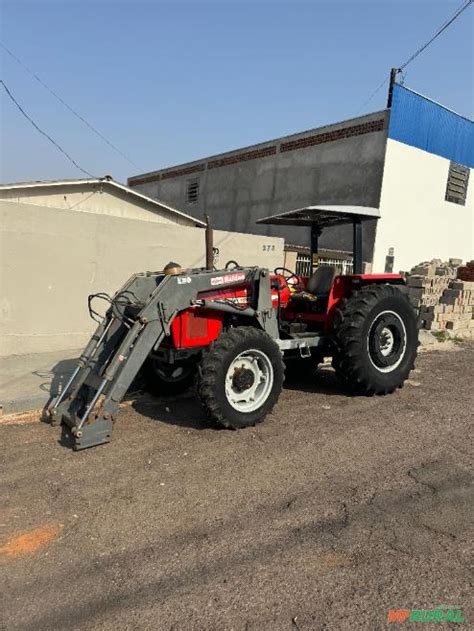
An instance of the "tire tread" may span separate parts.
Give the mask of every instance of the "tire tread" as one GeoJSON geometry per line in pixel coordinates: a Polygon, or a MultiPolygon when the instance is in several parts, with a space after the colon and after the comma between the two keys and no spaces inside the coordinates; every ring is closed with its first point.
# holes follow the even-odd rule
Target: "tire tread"
{"type": "Polygon", "coordinates": [[[364,365],[364,360],[360,352],[360,338],[363,327],[370,312],[383,298],[395,298],[415,316],[413,309],[406,295],[400,291],[398,287],[389,284],[377,285],[372,284],[355,291],[349,296],[342,299],[336,308],[333,323],[334,352],[332,361],[332,365],[339,379],[345,384],[353,388],[356,392],[367,395],[384,395],[392,392],[403,385],[413,367],[416,356],[416,344],[414,349],[407,349],[413,356],[403,370],[397,372],[397,378],[390,384],[378,382],[369,374],[364,365]]]}
{"type": "Polygon", "coordinates": [[[265,416],[271,412],[278,397],[271,404],[266,407],[264,415],[250,423],[236,421],[229,418],[217,395],[219,386],[218,380],[222,373],[227,355],[237,346],[243,344],[250,348],[254,345],[256,339],[273,346],[271,360],[276,374],[282,374],[281,379],[275,382],[275,387],[279,388],[278,396],[281,390],[284,374],[284,363],[279,348],[270,336],[264,331],[254,327],[240,326],[225,330],[204,352],[197,373],[197,393],[201,403],[208,416],[217,423],[229,429],[238,429],[242,427],[251,426],[264,420],[265,416]]]}

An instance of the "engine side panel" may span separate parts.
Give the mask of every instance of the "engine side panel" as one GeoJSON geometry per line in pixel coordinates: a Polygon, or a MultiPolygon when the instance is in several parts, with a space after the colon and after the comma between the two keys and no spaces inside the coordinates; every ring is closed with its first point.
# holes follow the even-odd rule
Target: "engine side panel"
{"type": "Polygon", "coordinates": [[[193,348],[207,345],[217,338],[221,331],[224,317],[223,314],[203,309],[195,308],[190,308],[180,313],[173,321],[171,325],[171,334],[174,345],[177,349],[189,348],[193,348]]]}

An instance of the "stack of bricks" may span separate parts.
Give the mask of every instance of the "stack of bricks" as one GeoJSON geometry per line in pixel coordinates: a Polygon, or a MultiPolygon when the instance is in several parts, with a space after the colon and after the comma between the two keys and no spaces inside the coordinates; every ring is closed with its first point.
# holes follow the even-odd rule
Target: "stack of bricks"
{"type": "Polygon", "coordinates": [[[444,291],[448,288],[449,284],[453,277],[449,276],[432,276],[415,274],[417,275],[410,275],[407,279],[407,294],[412,305],[421,317],[425,314],[433,312],[433,308],[439,304],[444,291]]]}
{"type": "Polygon", "coordinates": [[[440,301],[439,309],[444,308],[444,312],[438,314],[438,321],[439,329],[443,329],[452,330],[458,332],[474,329],[474,317],[473,313],[474,301],[474,282],[455,280],[449,283],[449,287],[444,291],[440,301]]]}
{"type": "Polygon", "coordinates": [[[451,259],[446,263],[436,259],[430,262],[421,264],[412,269],[407,278],[407,293],[410,301],[418,313],[421,327],[430,330],[446,330],[456,331],[456,334],[474,331],[474,262],[468,263],[466,267],[460,267],[461,261],[457,259],[451,259]]]}
{"type": "Polygon", "coordinates": [[[439,259],[434,259],[428,262],[421,263],[416,266],[410,271],[409,275],[418,275],[431,277],[436,276],[446,276],[452,278],[456,278],[457,270],[462,263],[462,259],[450,258],[448,262],[444,262],[439,259]]]}

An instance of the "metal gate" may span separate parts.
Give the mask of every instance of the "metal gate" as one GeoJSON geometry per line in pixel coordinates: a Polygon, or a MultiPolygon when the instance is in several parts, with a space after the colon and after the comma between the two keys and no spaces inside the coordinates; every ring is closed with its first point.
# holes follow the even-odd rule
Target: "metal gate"
{"type": "MultiPolygon", "coordinates": [[[[340,274],[353,274],[353,263],[352,259],[327,258],[320,255],[319,258],[320,265],[327,265],[332,266],[340,270],[340,274]]],[[[296,261],[296,268],[295,273],[299,276],[304,276],[308,277],[311,276],[311,259],[309,255],[298,253],[296,261]]]]}

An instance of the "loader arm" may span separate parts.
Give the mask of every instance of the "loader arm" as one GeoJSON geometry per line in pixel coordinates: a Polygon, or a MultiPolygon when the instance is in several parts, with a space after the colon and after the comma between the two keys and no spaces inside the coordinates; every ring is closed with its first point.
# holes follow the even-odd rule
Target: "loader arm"
{"type": "Polygon", "coordinates": [[[255,266],[227,271],[186,270],[183,274],[171,275],[150,272],[133,275],[111,300],[111,305],[80,357],[76,369],[48,411],[53,424],[62,424],[70,429],[77,450],[109,442],[113,425],[120,402],[151,351],[158,349],[164,338],[170,334],[170,325],[179,312],[194,306],[198,306],[224,312],[232,311],[232,305],[218,300],[205,300],[206,293],[219,288],[229,288],[244,284],[250,286],[251,304],[247,307],[239,310],[239,315],[253,318],[272,338],[278,338],[278,326],[277,311],[272,305],[269,271],[255,266]]]}

